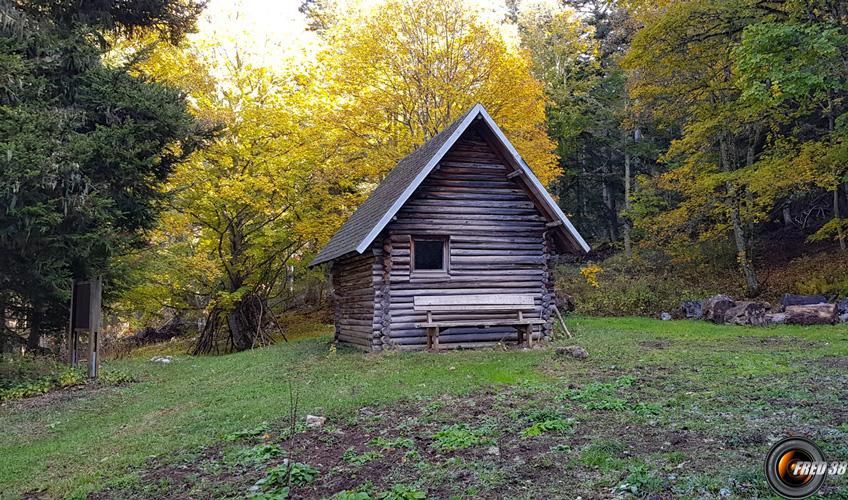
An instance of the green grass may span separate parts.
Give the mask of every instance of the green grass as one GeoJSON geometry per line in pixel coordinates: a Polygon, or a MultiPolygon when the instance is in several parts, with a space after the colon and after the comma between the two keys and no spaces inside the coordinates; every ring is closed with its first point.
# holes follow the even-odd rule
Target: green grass
{"type": "Polygon", "coordinates": [[[73,399],[21,411],[12,406],[0,408],[0,457],[0,491],[19,492],[29,489],[47,489],[50,494],[81,496],[97,489],[110,473],[176,449],[207,445],[240,430],[284,418],[289,408],[288,383],[299,396],[301,413],[338,414],[364,406],[396,401],[404,398],[463,393],[487,384],[510,384],[544,377],[533,368],[546,353],[538,352],[504,354],[492,351],[457,352],[435,355],[424,353],[392,353],[372,355],[342,348],[333,356],[329,356],[329,336],[311,340],[299,340],[232,355],[199,357],[179,356],[169,366],[150,362],[148,357],[109,363],[108,366],[134,373],[141,381],[126,387],[106,389],[90,397],[73,399]]]}
{"type": "MultiPolygon", "coordinates": [[[[179,354],[169,366],[149,362],[156,349],[146,348],[144,357],[107,363],[108,367],[129,372],[141,381],[124,387],[104,387],[90,393],[55,398],[48,404],[39,404],[37,399],[9,403],[0,408],[0,490],[10,497],[28,491],[43,491],[50,496],[82,496],[120,480],[132,485],[139,479],[133,472],[152,456],[168,460],[229,439],[243,431],[265,432],[268,423],[281,423],[289,410],[288,383],[299,396],[301,420],[305,413],[330,415],[331,421],[342,422],[360,408],[420,398],[423,413],[438,411],[440,395],[465,395],[484,387],[506,385],[529,394],[551,390],[551,398],[588,415],[619,415],[623,421],[651,421],[653,426],[673,426],[733,436],[752,418],[772,414],[774,404],[754,401],[740,407],[736,402],[740,395],[761,394],[765,397],[804,398],[814,389],[793,383],[801,377],[833,377],[827,370],[808,370],[803,363],[825,356],[848,356],[848,330],[844,326],[818,327],[740,328],[696,322],[665,322],[636,318],[570,318],[569,325],[576,338],[561,343],[583,345],[591,354],[586,362],[558,359],[548,350],[502,352],[487,350],[440,353],[387,353],[376,355],[345,349],[330,353],[328,336],[299,340],[228,356],[193,357],[179,354]],[[720,425],[702,415],[720,413],[720,425]],[[662,348],[648,347],[645,342],[661,343],[662,348]]],[[[608,439],[575,447],[575,462],[602,473],[615,470],[616,479],[604,478],[607,491],[619,483],[642,491],[655,487],[655,475],[642,464],[620,458],[620,444],[608,439]]],[[[564,426],[540,433],[553,436],[568,433],[564,426]]]]}

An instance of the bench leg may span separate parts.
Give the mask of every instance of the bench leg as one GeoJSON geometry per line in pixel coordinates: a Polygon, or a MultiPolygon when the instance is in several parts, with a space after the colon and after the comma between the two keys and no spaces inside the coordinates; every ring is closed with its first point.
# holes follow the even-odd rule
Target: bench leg
{"type": "Polygon", "coordinates": [[[533,332],[532,325],[527,325],[526,328],[526,333],[527,337],[528,347],[532,348],[533,344],[533,332]]]}
{"type": "Polygon", "coordinates": [[[435,350],[439,350],[439,338],[440,328],[438,327],[434,327],[433,330],[434,338],[433,345],[435,350]]]}
{"type": "Polygon", "coordinates": [[[428,349],[432,349],[433,343],[433,336],[432,334],[433,328],[427,328],[427,345],[428,349]]]}

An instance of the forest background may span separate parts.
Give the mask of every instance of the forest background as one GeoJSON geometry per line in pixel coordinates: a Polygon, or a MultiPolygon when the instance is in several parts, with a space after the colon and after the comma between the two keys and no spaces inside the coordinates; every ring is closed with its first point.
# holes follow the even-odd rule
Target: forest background
{"type": "Polygon", "coordinates": [[[677,309],[680,300],[720,293],[773,300],[783,293],[819,293],[834,299],[848,294],[848,102],[848,6],[836,0],[547,1],[509,0],[491,5],[469,0],[305,0],[286,10],[289,22],[242,29],[240,20],[263,3],[242,2],[228,9],[192,0],[145,0],[60,3],[43,0],[0,0],[0,270],[0,338],[36,349],[61,335],[66,325],[70,280],[103,275],[112,333],[123,333],[166,323],[224,338],[228,348],[244,349],[274,335],[285,312],[325,309],[328,288],[323,269],[307,270],[306,264],[397,161],[479,101],[486,107],[594,249],[584,260],[562,259],[557,286],[586,314],[653,315],[677,309]]]}

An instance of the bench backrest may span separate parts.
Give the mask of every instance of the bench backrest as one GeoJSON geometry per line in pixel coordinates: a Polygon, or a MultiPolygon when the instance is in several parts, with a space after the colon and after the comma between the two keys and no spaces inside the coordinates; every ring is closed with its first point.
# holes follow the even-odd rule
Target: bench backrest
{"type": "Polygon", "coordinates": [[[476,295],[428,296],[414,296],[414,311],[501,311],[534,310],[534,301],[532,295],[505,294],[482,294],[476,295]]]}

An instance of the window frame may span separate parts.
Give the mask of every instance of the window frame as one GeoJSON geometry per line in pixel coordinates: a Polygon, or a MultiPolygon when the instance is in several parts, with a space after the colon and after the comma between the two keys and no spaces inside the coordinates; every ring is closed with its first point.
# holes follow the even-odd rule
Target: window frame
{"type": "Polygon", "coordinates": [[[438,277],[449,276],[450,272],[450,237],[439,235],[412,235],[410,238],[410,272],[411,276],[422,277],[438,277]],[[442,269],[416,269],[415,264],[415,255],[416,241],[441,241],[443,245],[442,256],[442,269]]]}

